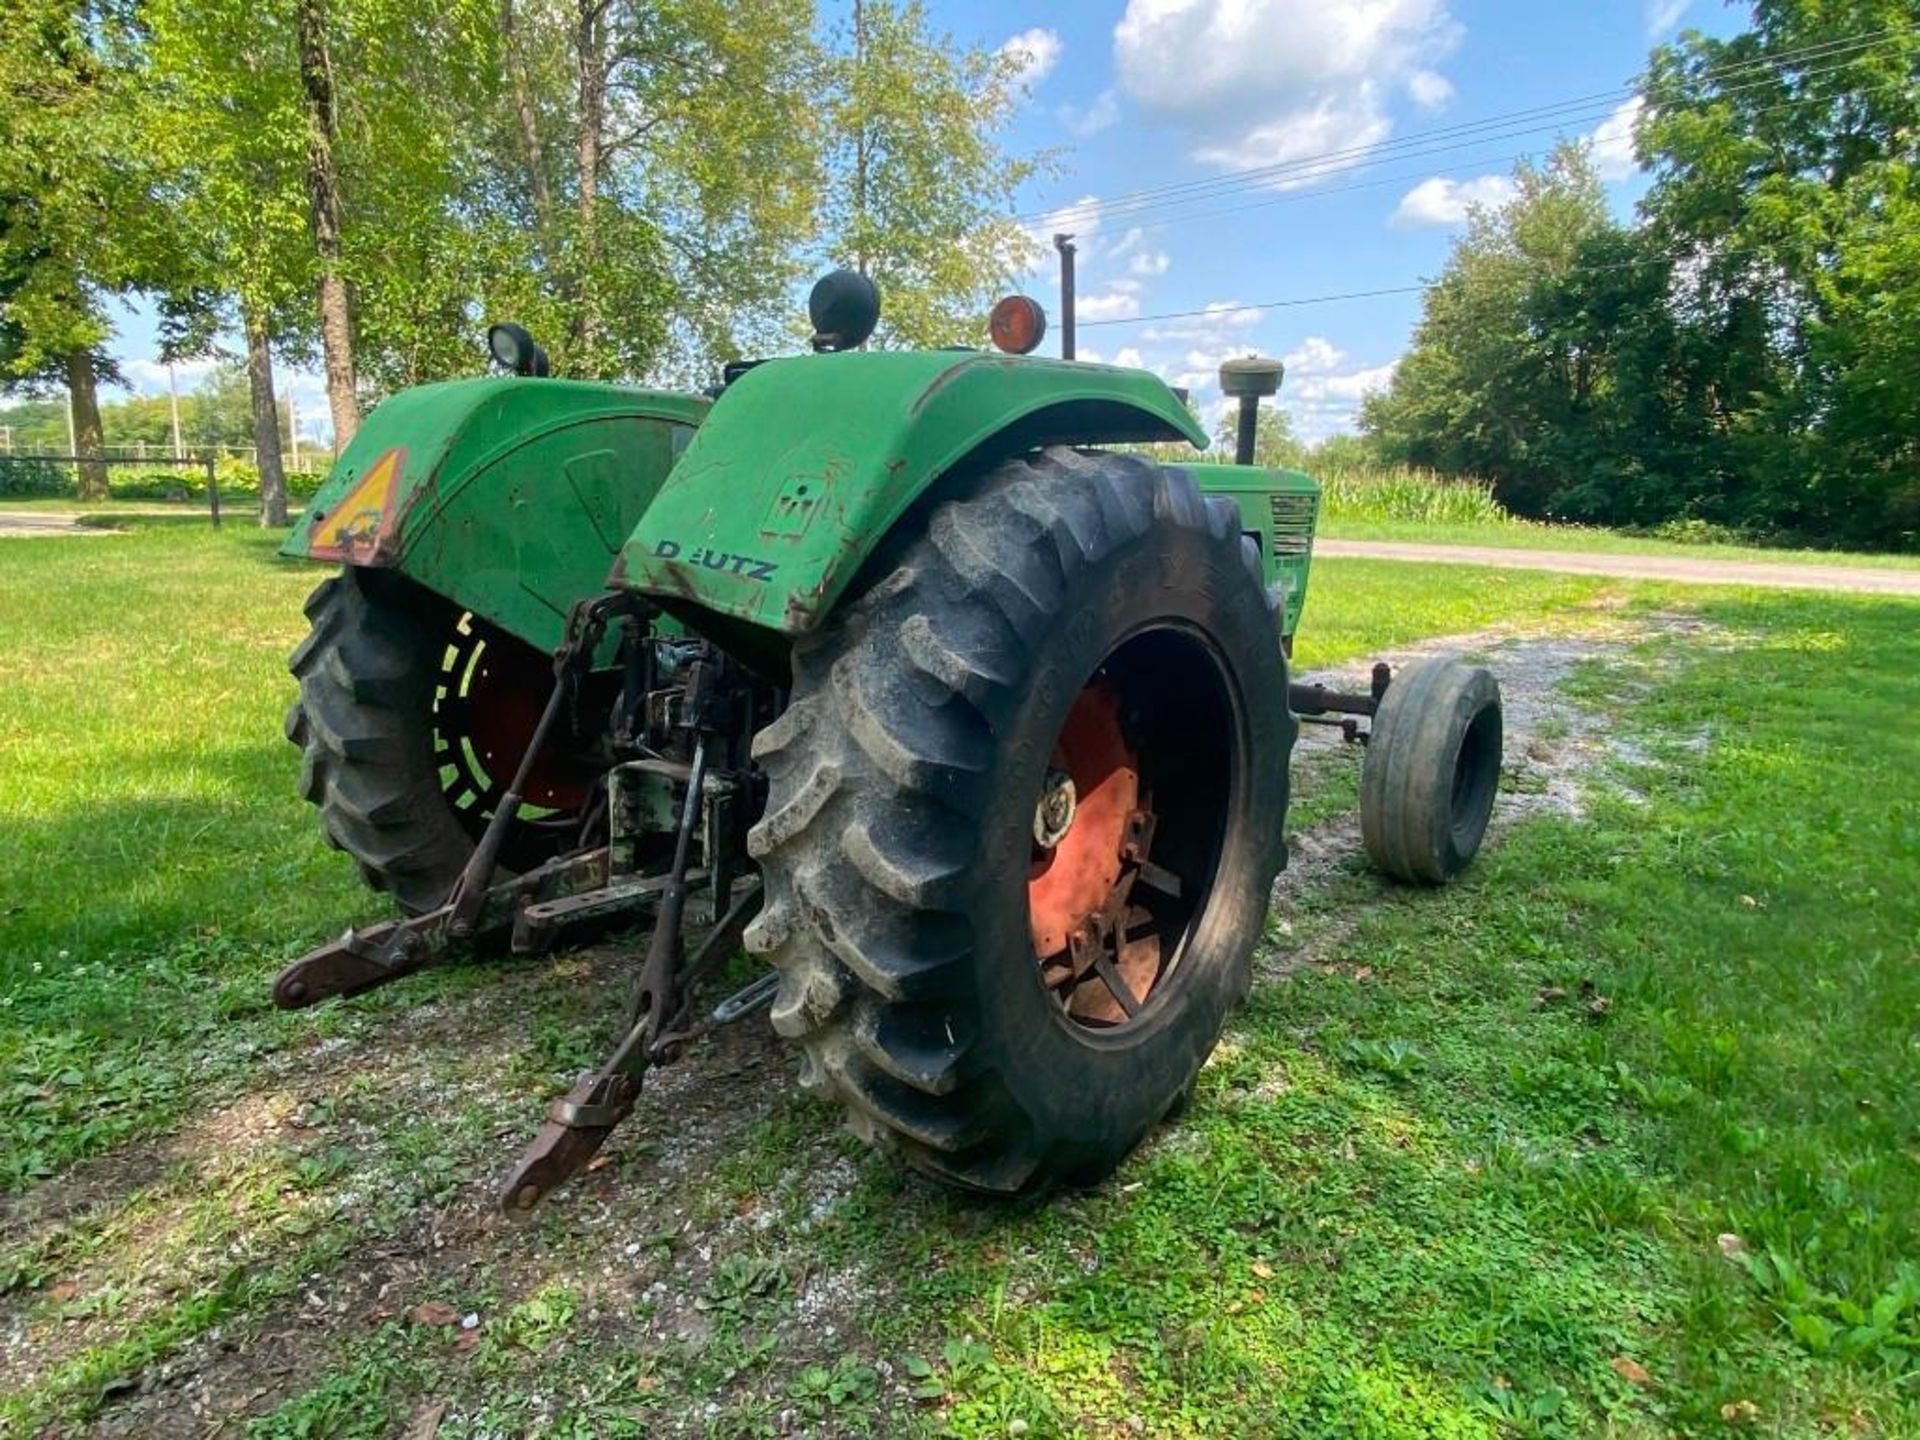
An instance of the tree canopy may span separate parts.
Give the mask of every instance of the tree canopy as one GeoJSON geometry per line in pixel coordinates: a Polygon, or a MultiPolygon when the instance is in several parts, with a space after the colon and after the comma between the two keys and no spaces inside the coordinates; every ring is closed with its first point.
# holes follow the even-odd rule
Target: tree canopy
{"type": "Polygon", "coordinates": [[[1362,423],[1386,458],[1491,477],[1501,500],[1522,513],[1630,525],[1693,518],[1762,535],[1909,547],[1920,542],[1920,216],[1913,175],[1920,138],[1920,19],[1905,0],[1757,0],[1752,29],[1726,42],[1691,33],[1653,53],[1636,143],[1655,177],[1634,224],[1616,222],[1582,149],[1564,146],[1542,167],[1520,166],[1511,202],[1474,212],[1443,273],[1428,291],[1414,341],[1390,388],[1368,400],[1362,423]]]}
{"type": "Polygon", "coordinates": [[[1016,63],[934,31],[917,0],[859,0],[850,26],[824,24],[812,0],[447,0],[434,7],[384,0],[18,0],[0,22],[0,385],[69,385],[77,414],[107,353],[109,296],[145,294],[159,306],[167,358],[203,355],[237,334],[248,353],[258,436],[271,443],[272,354],[302,363],[323,357],[337,434],[348,434],[362,407],[395,388],[477,369],[486,324],[512,317],[543,338],[561,374],[687,383],[746,351],[791,343],[807,272],[846,262],[872,272],[886,292],[891,341],[946,344],[981,331],[987,303],[1026,258],[1011,196],[1036,161],[1006,152],[998,138],[1015,102],[1016,63]]]}
{"type": "Polygon", "coordinates": [[[1424,302],[1418,329],[1391,386],[1365,404],[1362,424],[1384,458],[1491,477],[1502,502],[1525,514],[1638,525],[1690,517],[1762,536],[1910,547],[1920,541],[1920,201],[1912,180],[1920,139],[1920,21],[1906,0],[1758,0],[1751,31],[1726,41],[1691,33],[1656,51],[1646,72],[1638,147],[1654,178],[1632,226],[1613,220],[1584,149],[1565,145],[1544,165],[1518,167],[1511,201],[1478,209],[1424,302]]]}

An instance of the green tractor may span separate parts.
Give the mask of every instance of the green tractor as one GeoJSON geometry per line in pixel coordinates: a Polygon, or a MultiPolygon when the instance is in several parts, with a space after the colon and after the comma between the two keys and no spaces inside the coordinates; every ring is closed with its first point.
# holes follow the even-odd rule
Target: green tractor
{"type": "Polygon", "coordinates": [[[1256,407],[1281,381],[1275,362],[1232,361],[1221,382],[1241,402],[1240,464],[1164,464],[1113,447],[1207,439],[1178,394],[1145,371],[1033,357],[1045,317],[1022,297],[995,308],[996,350],[865,351],[880,299],[864,278],[838,271],[814,288],[812,354],[733,364],[704,396],[548,378],[545,353],[517,326],[489,334],[504,374],[402,391],[374,410],[283,550],[339,566],[306,604],[312,631],[290,660],[300,689],[286,726],[328,837],[403,914],[310,952],[279,975],[273,994],[288,1009],[359,993],[476,946],[530,954],[643,921],[652,927],[609,1058],[560,1099],[503,1187],[505,1208],[524,1213],[585,1164],[634,1104],[646,1067],[675,1059],[700,1032],[770,1007],[772,1026],[799,1049],[802,1082],[839,1096],[856,1130],[944,1181],[1004,1195],[1099,1179],[1185,1098],[1249,979],[1284,846],[1290,753],[1303,720],[1370,742],[1362,775],[1362,834],[1377,866],[1402,880],[1442,882],[1472,858],[1487,824],[1502,753],[1499,691],[1485,670],[1433,661],[1375,674],[1364,694],[1289,684],[1288,657],[1305,598],[1319,490],[1305,474],[1250,467],[1256,407]],[[709,1009],[694,996],[743,945],[772,971],[709,1009]]]}

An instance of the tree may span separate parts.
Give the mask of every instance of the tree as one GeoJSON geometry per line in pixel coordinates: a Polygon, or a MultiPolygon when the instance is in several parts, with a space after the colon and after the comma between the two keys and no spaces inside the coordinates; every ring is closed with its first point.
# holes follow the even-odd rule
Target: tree
{"type": "Polygon", "coordinates": [[[1425,301],[1419,329],[1390,389],[1368,400],[1362,422],[1387,457],[1492,477],[1501,500],[1525,512],[1639,525],[1692,517],[1758,534],[1865,545],[1920,545],[1920,207],[1913,171],[1920,154],[1920,16],[1906,0],[1756,0],[1751,30],[1726,42],[1691,33],[1651,58],[1637,148],[1656,175],[1633,228],[1612,222],[1592,176],[1564,149],[1541,174],[1522,167],[1516,200],[1498,211],[1479,211],[1425,301]]]}
{"type": "Polygon", "coordinates": [[[884,343],[929,346],[976,341],[993,298],[1030,262],[1038,247],[1012,220],[1014,194],[1047,158],[1010,156],[995,139],[1018,98],[1018,58],[958,45],[951,36],[931,31],[921,0],[854,0],[851,22],[825,63],[823,122],[827,188],[823,207],[827,250],[834,261],[873,277],[884,295],[884,343]]]}
{"type": "MultiPolygon", "coordinates": [[[[156,233],[134,117],[135,34],[130,16],[104,0],[12,0],[0,13],[0,383],[31,389],[65,384],[76,454],[100,455],[104,446],[96,385],[112,371],[103,346],[110,334],[103,297],[130,289],[165,250],[156,233]]],[[[107,493],[106,466],[96,463],[79,466],[82,497],[99,499],[107,493]]]]}
{"type": "Polygon", "coordinates": [[[1610,372],[1612,348],[1604,329],[1571,323],[1582,311],[1566,299],[1578,276],[1632,270],[1631,244],[1607,213],[1604,193],[1583,147],[1562,144],[1541,167],[1523,161],[1514,172],[1514,197],[1501,207],[1475,206],[1443,272],[1423,296],[1421,321],[1388,389],[1370,395],[1362,408],[1362,424],[1385,460],[1491,478],[1501,501],[1528,514],[1550,514],[1568,479],[1596,462],[1595,446],[1572,443],[1575,427],[1591,427],[1594,413],[1618,393],[1610,372]]]}
{"type": "Polygon", "coordinates": [[[319,322],[329,402],[337,447],[349,444],[361,418],[353,362],[352,320],[342,259],[340,182],[334,156],[338,121],[330,38],[328,0],[294,0],[299,77],[308,126],[306,172],[311,230],[318,271],[319,322]]]}
{"type": "Polygon", "coordinates": [[[1732,454],[1743,483],[1724,503],[1730,520],[1867,543],[1920,537],[1920,259],[1913,167],[1920,156],[1920,17],[1909,0],[1757,0],[1751,29],[1725,42],[1694,33],[1654,53],[1646,83],[1649,111],[1638,138],[1657,174],[1642,209],[1660,244],[1676,256],[1676,318],[1695,339],[1716,432],[1732,454]]]}
{"type": "Polygon", "coordinates": [[[499,92],[483,148],[468,163],[463,209],[484,218],[474,234],[473,290],[489,317],[519,319],[548,343],[557,371],[592,377],[689,376],[777,334],[812,226],[817,182],[813,96],[816,83],[810,0],[769,0],[747,7],[716,0],[498,0],[499,92]]]}
{"type": "MultiPolygon", "coordinates": [[[[1253,464],[1268,469],[1298,469],[1307,463],[1308,449],[1294,434],[1290,416],[1280,404],[1270,401],[1260,407],[1257,426],[1253,464]]],[[[1238,405],[1234,404],[1221,412],[1213,432],[1213,448],[1231,459],[1236,450],[1238,405]]]]}
{"type": "Polygon", "coordinates": [[[148,137],[167,176],[166,201],[180,222],[185,249],[171,291],[163,300],[163,346],[168,359],[212,353],[217,332],[236,318],[246,346],[251,435],[260,474],[260,524],[287,524],[288,512],[272,367],[275,340],[302,340],[315,326],[301,293],[310,285],[312,255],[303,208],[306,152],[289,28],[272,8],[229,0],[149,0],[147,11],[148,137]]]}

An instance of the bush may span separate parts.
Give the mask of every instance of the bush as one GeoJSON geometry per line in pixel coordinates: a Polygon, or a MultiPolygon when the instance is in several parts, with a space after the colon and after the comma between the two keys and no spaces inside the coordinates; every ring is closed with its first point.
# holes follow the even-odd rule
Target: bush
{"type": "Polygon", "coordinates": [[[111,467],[109,471],[109,497],[115,500],[184,502],[205,497],[204,472],[186,468],[178,470],[152,470],[111,467]]]}
{"type": "Polygon", "coordinates": [[[1661,540],[1680,544],[1705,545],[1754,546],[1766,543],[1767,538],[1748,530],[1712,522],[1696,517],[1685,517],[1668,520],[1652,527],[1645,527],[1636,532],[1661,540]]]}
{"type": "Polygon", "coordinates": [[[0,457],[0,497],[20,498],[71,495],[76,492],[71,468],[51,461],[21,457],[0,457]]]}

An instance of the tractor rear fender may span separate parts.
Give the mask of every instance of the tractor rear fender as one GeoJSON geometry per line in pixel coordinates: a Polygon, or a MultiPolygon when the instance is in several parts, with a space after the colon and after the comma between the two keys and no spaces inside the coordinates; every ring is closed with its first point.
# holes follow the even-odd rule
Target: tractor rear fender
{"type": "Polygon", "coordinates": [[[745,654],[769,661],[822,621],[896,522],[943,475],[958,467],[1049,444],[1134,443],[1183,439],[1204,447],[1206,435],[1170,387],[1145,371],[969,351],[828,353],[767,361],[745,372],[723,393],[621,552],[614,581],[660,598],[667,609],[745,654]]]}
{"type": "Polygon", "coordinates": [[[496,377],[431,384],[398,392],[373,409],[281,549],[285,555],[394,570],[545,651],[559,645],[570,604],[603,589],[613,558],[645,511],[706,413],[708,401],[693,396],[555,379],[496,377]]]}

